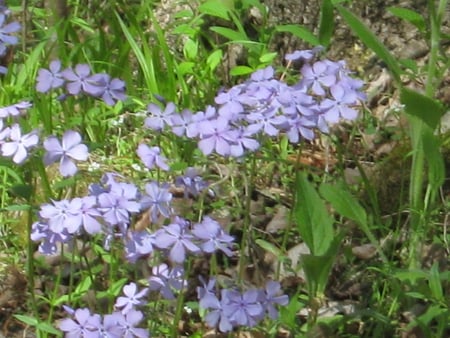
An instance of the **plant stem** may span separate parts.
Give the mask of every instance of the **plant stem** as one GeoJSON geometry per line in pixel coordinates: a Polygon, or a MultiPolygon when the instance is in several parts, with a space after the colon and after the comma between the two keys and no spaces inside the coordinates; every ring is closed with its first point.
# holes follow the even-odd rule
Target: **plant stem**
{"type": "Polygon", "coordinates": [[[253,188],[253,183],[255,175],[256,165],[256,159],[254,153],[251,156],[250,170],[248,171],[250,175],[244,177],[245,181],[244,185],[245,187],[245,196],[244,217],[240,250],[239,263],[239,280],[242,281],[245,274],[245,268],[248,261],[245,253],[245,249],[248,248],[250,232],[251,232],[251,214],[250,210],[251,204],[251,196],[253,188]]]}
{"type": "MultiPolygon", "coordinates": [[[[422,235],[425,230],[428,208],[430,204],[429,201],[425,204],[423,190],[425,162],[425,155],[423,147],[423,140],[422,136],[425,126],[423,121],[417,118],[411,117],[411,138],[413,154],[411,173],[410,194],[411,220],[411,225],[412,237],[410,241],[409,260],[409,267],[413,269],[418,267],[421,248],[421,240],[422,235]]],[[[428,8],[430,19],[431,36],[430,41],[431,41],[430,52],[428,63],[427,78],[425,86],[425,94],[433,99],[436,88],[439,82],[436,72],[440,40],[440,31],[443,14],[446,8],[447,0],[440,0],[438,7],[438,11],[436,14],[436,5],[434,0],[428,0],[428,8]]]]}

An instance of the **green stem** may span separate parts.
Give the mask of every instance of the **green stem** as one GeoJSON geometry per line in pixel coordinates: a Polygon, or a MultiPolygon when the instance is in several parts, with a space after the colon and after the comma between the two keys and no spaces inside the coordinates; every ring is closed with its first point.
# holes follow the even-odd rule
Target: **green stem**
{"type": "MultiPolygon", "coordinates": [[[[179,323],[181,319],[184,306],[184,284],[182,288],[183,289],[181,289],[177,298],[177,302],[175,315],[172,328],[172,337],[175,338],[179,337],[178,331],[179,323]]],[[[186,273],[189,274],[191,266],[191,259],[190,257],[187,261],[187,266],[186,273]]]]}
{"type": "MultiPolygon", "coordinates": [[[[411,225],[412,237],[410,241],[409,260],[409,264],[410,268],[417,268],[419,264],[419,257],[421,250],[421,237],[425,229],[427,210],[430,203],[426,203],[428,207],[425,207],[423,189],[424,180],[425,158],[422,136],[425,126],[423,121],[415,118],[411,116],[411,138],[413,154],[411,173],[410,194],[411,220],[411,225]]],[[[436,88],[439,83],[437,73],[437,64],[440,41],[440,32],[442,16],[448,0],[440,0],[438,8],[438,13],[436,13],[436,5],[434,0],[428,0],[428,7],[430,19],[431,36],[430,40],[431,44],[430,54],[428,62],[427,78],[425,86],[425,94],[430,97],[434,97],[436,88]]]]}
{"type": "MultiPolygon", "coordinates": [[[[251,203],[251,196],[253,188],[253,183],[255,174],[256,166],[256,159],[253,153],[250,160],[251,161],[250,168],[250,175],[244,175],[245,197],[244,216],[242,233],[242,237],[240,245],[239,268],[239,279],[240,283],[243,279],[245,274],[245,269],[248,262],[245,252],[245,248],[248,248],[250,232],[251,230],[251,215],[250,211],[251,203]]],[[[245,171],[248,173],[248,170],[245,171]]]]}
{"type": "Polygon", "coordinates": [[[27,225],[27,251],[26,270],[28,282],[28,287],[29,289],[31,306],[34,313],[35,318],[40,318],[40,314],[38,310],[35,296],[34,291],[35,284],[34,281],[34,246],[31,239],[32,228],[34,211],[30,209],[28,210],[27,225]]]}

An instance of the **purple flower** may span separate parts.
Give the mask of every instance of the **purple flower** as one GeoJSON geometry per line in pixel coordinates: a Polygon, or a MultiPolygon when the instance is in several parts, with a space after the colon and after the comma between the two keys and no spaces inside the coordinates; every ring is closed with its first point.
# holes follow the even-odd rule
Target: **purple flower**
{"type": "Polygon", "coordinates": [[[239,157],[243,156],[246,150],[252,151],[256,151],[260,146],[259,142],[253,138],[255,131],[248,127],[242,127],[237,130],[238,132],[237,137],[234,144],[232,144],[230,148],[230,152],[233,157],[239,157]]]}
{"type": "Polygon", "coordinates": [[[157,182],[151,182],[145,185],[145,189],[146,195],[143,196],[141,200],[142,209],[144,210],[149,209],[150,213],[150,220],[154,223],[158,220],[159,214],[166,218],[170,216],[171,212],[170,203],[172,199],[172,195],[166,187],[159,187],[157,182]]]}
{"type": "Polygon", "coordinates": [[[157,104],[151,103],[147,106],[147,112],[151,114],[151,116],[147,117],[144,122],[146,127],[153,130],[158,131],[162,130],[167,126],[172,126],[172,122],[171,118],[175,112],[176,107],[173,102],[169,102],[163,112],[157,104]]]}
{"type": "Polygon", "coordinates": [[[137,285],[134,283],[129,283],[123,287],[123,293],[125,294],[125,298],[121,296],[116,299],[115,308],[121,309],[121,313],[125,315],[132,310],[134,310],[134,307],[140,305],[145,304],[143,299],[146,295],[148,291],[148,288],[145,288],[138,292],[137,291],[137,285]]]}
{"type": "Polygon", "coordinates": [[[210,278],[207,284],[201,275],[199,278],[203,286],[200,286],[196,288],[197,294],[199,301],[199,306],[205,309],[209,308],[211,304],[215,302],[217,298],[215,294],[215,285],[216,279],[214,278],[210,278]]]}
{"type": "Polygon", "coordinates": [[[131,310],[124,315],[120,313],[116,313],[117,326],[121,332],[120,338],[133,338],[135,337],[140,338],[148,338],[149,334],[148,330],[141,328],[135,327],[143,320],[143,315],[141,311],[131,310]]]}
{"type": "Polygon", "coordinates": [[[160,155],[161,151],[159,147],[150,147],[144,144],[140,144],[137,149],[137,153],[139,157],[143,163],[148,169],[152,169],[156,165],[161,169],[166,171],[170,169],[166,162],[167,159],[163,156],[160,155]]]}
{"type": "Polygon", "coordinates": [[[45,93],[52,89],[58,88],[63,86],[65,82],[62,76],[61,71],[61,64],[60,60],[53,60],[49,66],[49,70],[41,68],[38,73],[36,89],[38,92],[45,93]]]}
{"type": "Polygon", "coordinates": [[[57,161],[60,161],[60,166],[59,168],[61,175],[65,177],[74,175],[78,170],[73,160],[84,161],[88,159],[88,150],[87,146],[81,143],[81,138],[80,134],[74,131],[69,130],[64,133],[61,143],[55,136],[51,136],[44,141],[44,147],[47,152],[44,156],[44,163],[48,165],[57,161]]]}
{"type": "Polygon", "coordinates": [[[112,185],[110,192],[101,193],[98,197],[99,210],[103,213],[103,218],[108,224],[113,226],[116,225],[124,226],[128,224],[130,220],[130,214],[139,212],[141,208],[140,203],[136,201],[138,195],[138,191],[136,185],[119,182],[112,185]]]}
{"type": "Polygon", "coordinates": [[[101,212],[97,209],[97,196],[86,196],[81,199],[81,205],[80,212],[82,219],[82,224],[86,232],[91,235],[101,232],[102,226],[98,220],[102,216],[101,212]]]}
{"type": "Polygon", "coordinates": [[[225,313],[224,308],[224,302],[223,300],[226,296],[226,290],[221,291],[222,298],[221,302],[216,296],[211,294],[207,297],[203,297],[201,307],[208,310],[208,312],[205,317],[205,321],[209,327],[219,327],[220,332],[228,332],[233,329],[233,325],[230,321],[229,316],[225,313]]]}
{"type": "Polygon", "coordinates": [[[100,96],[104,91],[104,89],[91,81],[89,81],[89,76],[91,71],[89,65],[85,64],[77,64],[74,70],[70,68],[65,69],[61,73],[64,78],[68,82],[66,85],[68,92],[72,95],[78,95],[82,91],[87,94],[94,96],[100,96]]]}
{"type": "Polygon", "coordinates": [[[115,78],[111,79],[110,75],[103,73],[99,74],[95,74],[91,76],[86,81],[93,86],[98,88],[98,92],[90,92],[88,93],[94,96],[99,96],[108,105],[112,106],[118,101],[123,101],[126,99],[125,88],[125,82],[119,79],[115,78]]]}
{"type": "Polygon", "coordinates": [[[58,327],[64,332],[66,338],[78,338],[82,337],[87,338],[98,338],[98,328],[101,327],[101,319],[100,315],[96,314],[91,315],[90,311],[86,307],[81,309],[77,309],[74,314],[74,319],[68,318],[64,319],[59,322],[58,327]]]}
{"type": "Polygon", "coordinates": [[[287,129],[287,134],[288,138],[291,143],[298,143],[300,139],[300,136],[308,140],[314,139],[314,132],[312,128],[316,127],[317,124],[305,117],[299,116],[301,115],[296,115],[295,117],[288,120],[289,126],[287,129]]]}
{"type": "Polygon", "coordinates": [[[38,248],[39,252],[47,255],[51,255],[57,253],[57,243],[64,243],[68,241],[72,238],[65,228],[62,232],[56,233],[51,231],[47,223],[39,222],[35,222],[32,226],[32,231],[30,237],[34,242],[41,241],[41,242],[38,248]]]}
{"type": "Polygon", "coordinates": [[[279,282],[271,281],[267,281],[265,288],[265,295],[264,299],[263,304],[268,314],[271,319],[278,319],[278,312],[274,305],[282,305],[284,306],[288,304],[289,300],[288,295],[280,295],[281,287],[279,282]]]}
{"type": "Polygon", "coordinates": [[[261,302],[261,292],[255,289],[251,289],[242,294],[235,290],[223,290],[222,294],[223,310],[225,315],[229,318],[230,322],[237,324],[237,325],[253,327],[263,318],[264,309],[260,302],[261,302]]]}
{"type": "Polygon", "coordinates": [[[184,274],[184,270],[181,266],[177,266],[170,270],[167,264],[161,264],[152,268],[152,276],[148,279],[149,283],[149,289],[153,291],[159,291],[162,296],[166,299],[175,299],[172,289],[177,290],[182,290],[186,285],[184,274]]]}
{"type": "Polygon", "coordinates": [[[217,104],[221,105],[218,110],[218,114],[223,117],[230,121],[235,121],[244,110],[244,106],[240,101],[240,97],[242,93],[242,86],[234,86],[229,90],[225,92],[221,92],[216,96],[215,101],[217,104]]]}
{"type": "Polygon", "coordinates": [[[197,125],[194,123],[192,111],[188,110],[189,109],[185,109],[179,114],[175,114],[171,115],[171,120],[172,132],[179,137],[186,136],[190,138],[194,137],[198,134],[197,125]]]}
{"type": "Polygon", "coordinates": [[[310,50],[297,50],[292,53],[290,53],[285,55],[285,59],[288,61],[292,61],[301,60],[308,61],[312,59],[317,53],[323,50],[323,46],[317,46],[310,50]]]}
{"type": "Polygon", "coordinates": [[[170,249],[169,257],[173,262],[178,263],[183,263],[186,255],[186,251],[197,253],[200,249],[191,241],[195,238],[188,231],[184,221],[178,218],[176,222],[163,227],[163,228],[156,233],[156,238],[155,243],[159,248],[164,249],[170,249]]]}
{"type": "Polygon", "coordinates": [[[198,143],[198,146],[204,155],[209,155],[215,150],[219,155],[226,156],[230,154],[230,144],[233,143],[237,136],[237,131],[230,128],[228,121],[224,117],[220,117],[216,120],[211,122],[213,126],[213,132],[200,130],[201,139],[198,143]]]}
{"type": "Polygon", "coordinates": [[[140,232],[133,231],[129,231],[125,240],[125,247],[126,257],[130,262],[135,263],[140,257],[144,257],[148,255],[153,252],[153,248],[155,244],[155,235],[148,232],[149,231],[138,231],[140,232]]]}
{"type": "Polygon", "coordinates": [[[205,217],[201,223],[195,224],[193,229],[192,234],[202,241],[200,245],[202,251],[208,253],[212,253],[217,250],[221,250],[223,252],[228,256],[232,256],[233,254],[229,248],[234,239],[233,237],[225,233],[222,228],[218,222],[209,217],[205,217]]]}
{"type": "Polygon", "coordinates": [[[6,129],[2,131],[3,137],[8,135],[9,141],[5,141],[1,143],[1,151],[3,156],[12,157],[13,162],[19,164],[23,163],[26,159],[28,155],[28,150],[38,144],[39,138],[36,131],[31,132],[27,134],[22,135],[22,133],[19,124],[13,124],[10,129],[6,129]]]}
{"type": "Polygon", "coordinates": [[[9,35],[18,31],[21,29],[21,25],[17,22],[12,22],[8,24],[5,24],[5,23],[7,16],[3,11],[1,14],[0,12],[0,55],[4,54],[6,50],[6,46],[4,45],[14,45],[18,43],[18,37],[14,36],[9,35]]]}
{"type": "Polygon", "coordinates": [[[66,230],[70,234],[77,232],[82,222],[82,217],[81,213],[82,201],[80,198],[75,198],[71,200],[52,201],[52,204],[46,204],[42,205],[39,214],[48,224],[51,231],[55,233],[62,233],[66,230]]]}
{"type": "Polygon", "coordinates": [[[208,188],[208,183],[204,181],[202,177],[198,175],[197,170],[192,167],[188,167],[185,171],[184,176],[178,176],[175,180],[175,185],[178,187],[184,187],[185,191],[184,192],[185,198],[190,194],[194,196],[199,196],[200,192],[208,188]]]}
{"type": "Polygon", "coordinates": [[[278,135],[280,127],[287,123],[286,117],[282,115],[277,115],[277,110],[273,109],[263,112],[253,112],[247,115],[247,120],[249,121],[249,125],[247,130],[251,133],[252,132],[256,132],[263,131],[267,135],[272,137],[278,135]]]}
{"type": "Polygon", "coordinates": [[[330,89],[333,99],[326,98],[321,102],[320,107],[324,112],[323,116],[326,121],[330,123],[337,123],[341,117],[350,120],[356,119],[358,112],[348,106],[356,103],[356,96],[354,92],[347,89],[339,85],[333,85],[330,89]]]}
{"type": "Polygon", "coordinates": [[[0,108],[0,118],[17,117],[25,110],[26,110],[32,106],[31,102],[26,101],[22,101],[22,102],[8,106],[0,108]]]}
{"type": "Polygon", "coordinates": [[[326,62],[322,61],[317,61],[312,65],[306,64],[302,67],[301,72],[303,76],[302,84],[308,88],[311,88],[313,93],[317,95],[324,96],[326,93],[323,87],[329,87],[336,83],[336,75],[329,72],[329,68],[326,62]]]}

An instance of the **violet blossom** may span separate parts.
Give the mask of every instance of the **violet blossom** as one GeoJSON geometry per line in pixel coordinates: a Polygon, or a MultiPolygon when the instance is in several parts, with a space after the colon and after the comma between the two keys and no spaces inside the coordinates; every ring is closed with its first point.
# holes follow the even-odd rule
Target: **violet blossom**
{"type": "Polygon", "coordinates": [[[0,145],[2,155],[8,157],[12,157],[13,162],[17,164],[21,164],[27,159],[28,155],[28,150],[38,145],[39,139],[36,130],[26,134],[22,134],[21,128],[18,124],[14,124],[9,128],[5,128],[2,132],[2,139],[6,139],[6,141],[2,141],[0,145]]]}
{"type": "Polygon", "coordinates": [[[63,136],[61,142],[54,136],[50,136],[45,140],[43,145],[45,150],[47,151],[44,157],[44,163],[47,165],[59,161],[60,165],[59,169],[62,176],[66,177],[69,176],[73,176],[78,170],[74,160],[81,161],[87,160],[88,156],[88,150],[87,146],[81,143],[81,138],[80,134],[71,130],[67,130],[63,136]]]}

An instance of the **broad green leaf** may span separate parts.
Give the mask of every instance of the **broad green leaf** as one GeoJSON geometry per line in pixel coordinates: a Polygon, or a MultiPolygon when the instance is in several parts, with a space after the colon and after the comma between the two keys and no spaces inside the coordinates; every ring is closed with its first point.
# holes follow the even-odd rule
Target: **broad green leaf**
{"type": "Polygon", "coordinates": [[[319,296],[319,297],[323,296],[331,269],[335,256],[319,256],[302,254],[301,257],[301,262],[303,270],[304,270],[307,283],[309,296],[312,298],[319,296]]]}
{"type": "Polygon", "coordinates": [[[325,254],[330,247],[334,237],[333,220],[329,214],[324,202],[319,196],[314,187],[308,180],[305,173],[301,173],[297,175],[296,190],[296,201],[294,209],[294,217],[298,227],[299,232],[305,242],[308,246],[312,255],[318,256],[325,254]]]}
{"type": "Polygon", "coordinates": [[[261,239],[256,239],[255,243],[265,250],[273,254],[278,258],[280,258],[285,255],[283,253],[281,250],[271,243],[261,239]]]}
{"type": "Polygon", "coordinates": [[[410,115],[418,118],[426,124],[433,130],[436,128],[445,112],[445,110],[441,104],[437,101],[425,95],[411,89],[407,88],[401,88],[400,97],[401,103],[405,104],[405,112],[410,115]]]}
{"type": "Polygon", "coordinates": [[[388,10],[390,12],[394,15],[404,20],[409,22],[418,28],[419,31],[424,32],[426,28],[426,23],[424,17],[418,13],[412,10],[406,8],[394,7],[389,7],[388,10]]]}
{"type": "Polygon", "coordinates": [[[180,75],[193,74],[194,72],[195,62],[189,61],[181,61],[177,66],[178,71],[180,75]]]}
{"type": "Polygon", "coordinates": [[[320,45],[319,39],[309,30],[306,28],[300,25],[291,24],[288,24],[284,25],[278,25],[275,27],[275,31],[278,32],[287,32],[309,43],[314,46],[320,45]]]}
{"type": "Polygon", "coordinates": [[[183,53],[186,59],[192,60],[196,58],[198,54],[198,44],[194,41],[192,39],[188,38],[185,42],[183,49],[183,53]]]}
{"type": "Polygon", "coordinates": [[[344,236],[343,232],[333,238],[332,242],[329,246],[327,252],[322,255],[317,255],[305,254],[301,255],[301,265],[305,273],[310,298],[315,297],[322,297],[325,291],[331,269],[336,258],[339,247],[344,236]]]}
{"type": "Polygon", "coordinates": [[[358,224],[363,225],[367,224],[367,215],[364,209],[357,200],[345,187],[336,185],[331,185],[326,183],[322,183],[319,189],[321,196],[327,200],[339,214],[358,223],[358,224]]]}
{"type": "Polygon", "coordinates": [[[254,69],[250,67],[246,66],[236,66],[230,70],[230,75],[233,76],[237,76],[246,75],[251,73],[254,72],[254,69]]]}
{"type": "Polygon", "coordinates": [[[352,30],[367,47],[374,51],[377,56],[386,63],[394,78],[399,85],[401,83],[400,78],[402,72],[399,64],[395,58],[370,29],[356,16],[351,12],[345,8],[340,5],[335,5],[341,15],[352,30]]]}
{"type": "Polygon", "coordinates": [[[229,11],[233,9],[233,2],[228,0],[229,1],[219,0],[209,0],[204,3],[200,5],[198,9],[200,13],[209,15],[221,18],[225,20],[230,20],[229,15],[229,11]]]}
{"type": "Polygon", "coordinates": [[[272,53],[267,53],[260,56],[259,61],[262,63],[270,63],[275,59],[278,54],[279,53],[274,52],[272,53]]]}
{"type": "Polygon", "coordinates": [[[223,53],[221,49],[218,49],[209,55],[206,62],[208,66],[211,71],[215,70],[216,68],[220,63],[222,59],[223,55],[223,53]]]}
{"type": "Polygon", "coordinates": [[[330,43],[331,38],[333,34],[334,28],[334,24],[333,5],[331,0],[322,0],[322,4],[320,12],[319,29],[319,40],[320,44],[327,47],[330,43]]]}
{"type": "Polygon", "coordinates": [[[233,30],[229,28],[216,26],[210,27],[210,31],[211,30],[223,36],[233,42],[247,41],[250,40],[247,36],[247,35],[241,32],[233,30]]]}

